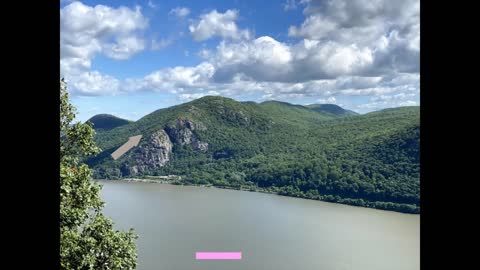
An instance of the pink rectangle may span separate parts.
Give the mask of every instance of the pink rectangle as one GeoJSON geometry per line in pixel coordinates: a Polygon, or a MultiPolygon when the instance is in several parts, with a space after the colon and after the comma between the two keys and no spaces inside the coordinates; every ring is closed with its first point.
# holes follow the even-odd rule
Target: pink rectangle
{"type": "Polygon", "coordinates": [[[243,257],[241,252],[196,252],[196,260],[239,260],[243,257]]]}

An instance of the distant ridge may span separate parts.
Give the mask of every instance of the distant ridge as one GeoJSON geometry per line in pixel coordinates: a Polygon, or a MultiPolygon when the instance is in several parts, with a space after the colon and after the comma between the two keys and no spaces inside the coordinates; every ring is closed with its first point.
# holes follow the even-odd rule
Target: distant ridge
{"type": "Polygon", "coordinates": [[[333,104],[311,104],[306,106],[306,107],[319,112],[329,113],[338,116],[358,115],[356,114],[359,114],[353,111],[344,109],[341,107],[337,105],[333,104]]]}
{"type": "Polygon", "coordinates": [[[117,117],[113,115],[107,114],[99,114],[90,118],[88,121],[92,123],[95,130],[108,130],[121,126],[131,123],[131,121],[117,117]]]}

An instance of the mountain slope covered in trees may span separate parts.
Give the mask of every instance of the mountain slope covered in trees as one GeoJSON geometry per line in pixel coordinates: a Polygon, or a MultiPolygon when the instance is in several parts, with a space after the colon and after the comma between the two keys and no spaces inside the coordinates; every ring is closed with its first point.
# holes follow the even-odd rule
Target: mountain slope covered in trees
{"type": "Polygon", "coordinates": [[[314,110],[318,112],[324,112],[322,113],[332,114],[336,116],[341,116],[356,115],[357,113],[350,110],[343,109],[343,108],[337,105],[333,104],[312,104],[305,106],[308,108],[314,110]]]}
{"type": "Polygon", "coordinates": [[[113,115],[107,114],[99,114],[92,117],[88,120],[86,120],[90,122],[93,124],[93,128],[98,131],[101,130],[108,130],[121,126],[131,123],[131,121],[117,117],[113,115]]]}
{"type": "Polygon", "coordinates": [[[272,192],[287,195],[418,214],[420,181],[419,176],[419,107],[404,107],[384,110],[362,115],[319,110],[309,107],[274,101],[260,103],[250,102],[239,102],[228,98],[208,96],[186,103],[156,111],[134,122],[108,130],[99,130],[95,140],[104,152],[85,161],[95,169],[94,177],[110,179],[150,176],[178,175],[182,178],[176,183],[209,185],[272,192]],[[111,159],[110,154],[132,136],[143,135],[139,145],[117,160],[111,159]]]}

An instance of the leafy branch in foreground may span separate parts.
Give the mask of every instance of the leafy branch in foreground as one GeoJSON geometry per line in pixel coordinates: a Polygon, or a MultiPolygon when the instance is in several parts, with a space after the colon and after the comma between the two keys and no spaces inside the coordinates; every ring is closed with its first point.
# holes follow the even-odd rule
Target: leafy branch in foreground
{"type": "Polygon", "coordinates": [[[101,185],[91,180],[91,169],[86,165],[79,162],[85,157],[100,152],[93,139],[95,132],[89,123],[72,123],[75,117],[75,108],[70,104],[65,82],[62,78],[60,82],[60,259],[61,269],[69,270],[104,269],[135,269],[137,264],[136,241],[137,237],[132,228],[127,232],[115,230],[113,221],[101,213],[104,204],[100,196],[101,185]]]}

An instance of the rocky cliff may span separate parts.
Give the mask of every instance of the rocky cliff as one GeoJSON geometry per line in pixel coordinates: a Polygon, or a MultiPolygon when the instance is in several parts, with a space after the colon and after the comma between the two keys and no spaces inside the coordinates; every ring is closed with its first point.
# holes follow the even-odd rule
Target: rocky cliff
{"type": "Polygon", "coordinates": [[[134,175],[164,166],[171,160],[172,150],[174,144],[182,145],[190,145],[192,149],[204,152],[208,151],[208,143],[200,140],[195,132],[198,130],[202,131],[207,129],[202,123],[183,118],[178,118],[173,125],[169,125],[165,129],[161,129],[153,133],[148,139],[148,140],[140,144],[138,148],[131,152],[127,159],[131,161],[122,165],[122,173],[128,175],[134,175]]]}
{"type": "Polygon", "coordinates": [[[173,145],[166,131],[162,129],[155,132],[149,137],[148,141],[140,145],[136,150],[132,152],[131,156],[134,163],[132,164],[124,164],[122,170],[129,175],[135,175],[139,173],[147,170],[164,166],[170,160],[172,151],[173,145]]]}
{"type": "Polygon", "coordinates": [[[208,150],[208,143],[200,141],[197,134],[194,132],[197,130],[203,131],[207,128],[200,122],[193,122],[192,120],[183,118],[179,118],[175,120],[175,124],[169,126],[165,129],[168,134],[172,140],[175,144],[184,145],[191,145],[192,149],[202,151],[204,152],[208,150]]]}

